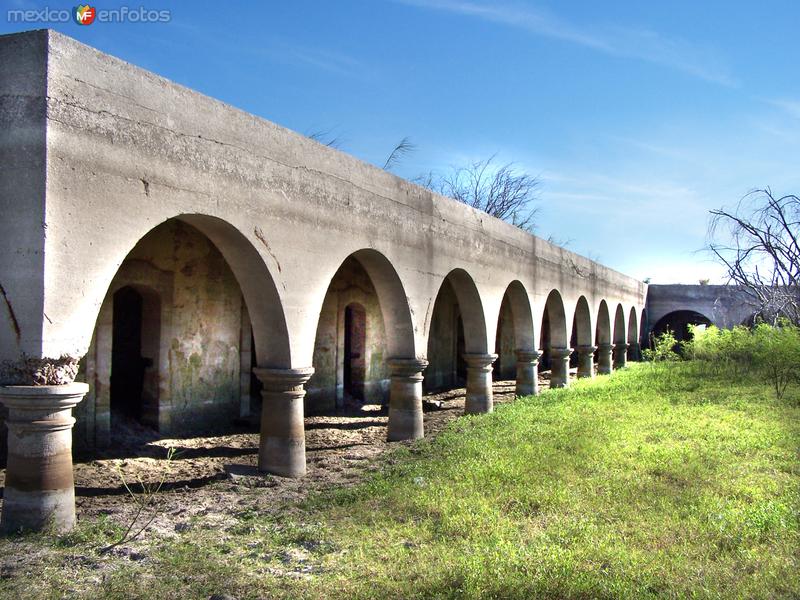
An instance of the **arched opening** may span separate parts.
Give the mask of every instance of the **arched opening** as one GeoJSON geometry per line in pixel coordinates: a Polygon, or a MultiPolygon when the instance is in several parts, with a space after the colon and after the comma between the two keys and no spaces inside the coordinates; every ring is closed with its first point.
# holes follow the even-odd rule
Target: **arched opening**
{"type": "Polygon", "coordinates": [[[158,386],[158,375],[161,317],[161,303],[157,293],[149,289],[142,293],[133,286],[124,286],[113,294],[113,315],[111,353],[110,404],[112,426],[125,426],[131,420],[158,430],[159,391],[158,386]]]}
{"type": "Polygon", "coordinates": [[[427,354],[429,365],[425,373],[424,389],[428,391],[452,389],[466,385],[467,367],[464,357],[465,353],[485,354],[487,350],[486,326],[481,301],[476,287],[471,277],[462,269],[454,269],[443,281],[435,300],[428,337],[427,354]]]}
{"type": "Polygon", "coordinates": [[[573,319],[570,346],[574,351],[570,358],[570,367],[578,367],[578,375],[588,377],[593,375],[593,356],[589,356],[593,338],[592,332],[591,315],[589,308],[588,302],[583,295],[578,299],[573,319]]]}
{"type": "Polygon", "coordinates": [[[621,345],[626,343],[625,318],[624,310],[621,304],[617,306],[615,313],[613,331],[613,343],[616,344],[621,345]]]}
{"type": "Polygon", "coordinates": [[[516,375],[517,354],[518,350],[530,352],[534,350],[533,319],[527,292],[521,282],[514,280],[507,288],[504,294],[498,319],[495,347],[495,353],[499,356],[494,365],[493,378],[497,380],[515,379],[516,375]]]}
{"type": "Polygon", "coordinates": [[[627,359],[634,361],[639,360],[639,324],[636,313],[635,307],[631,307],[628,322],[627,341],[629,345],[627,352],[627,359]]]}
{"type": "Polygon", "coordinates": [[[221,220],[201,215],[187,215],[162,222],[144,235],[125,256],[112,279],[100,308],[90,346],[81,366],[79,378],[90,383],[90,391],[75,411],[77,420],[75,442],[78,447],[104,446],[119,438],[115,429],[133,419],[165,434],[197,434],[228,429],[258,390],[251,390],[251,369],[257,352],[266,365],[281,367],[290,365],[288,339],[280,301],[270,275],[259,254],[238,230],[221,220]],[[236,273],[247,275],[241,287],[236,273]]]}
{"type": "Polygon", "coordinates": [[[386,257],[374,250],[364,248],[346,257],[331,278],[320,308],[312,362],[315,371],[306,385],[306,411],[311,414],[335,411],[343,408],[361,410],[364,405],[382,405],[388,403],[390,384],[389,358],[414,358],[413,330],[406,296],[398,276],[386,257]]]}
{"type": "Polygon", "coordinates": [[[551,385],[553,385],[552,370],[557,366],[554,361],[558,359],[553,351],[562,351],[567,348],[568,336],[564,306],[560,293],[556,290],[552,290],[547,297],[543,314],[540,338],[540,346],[544,356],[539,360],[543,370],[551,369],[551,385]]]}
{"type": "Polygon", "coordinates": [[[712,324],[712,321],[702,314],[698,312],[690,310],[677,310],[669,313],[660,318],[652,328],[651,339],[660,335],[668,330],[672,332],[678,342],[691,339],[691,335],[689,331],[689,325],[694,325],[707,326],[712,324]]]}
{"type": "Polygon", "coordinates": [[[611,373],[613,367],[612,348],[612,333],[610,319],[610,313],[608,305],[605,300],[601,300],[598,308],[596,329],[595,330],[595,337],[597,348],[595,352],[595,359],[597,366],[598,373],[603,374],[607,374],[611,373]]]}

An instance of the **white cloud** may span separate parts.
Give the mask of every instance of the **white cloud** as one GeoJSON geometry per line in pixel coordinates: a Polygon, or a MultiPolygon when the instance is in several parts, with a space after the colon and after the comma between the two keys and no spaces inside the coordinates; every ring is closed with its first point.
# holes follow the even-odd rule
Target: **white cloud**
{"type": "Polygon", "coordinates": [[[507,3],[489,3],[479,0],[394,0],[401,3],[425,9],[445,11],[473,17],[515,28],[527,30],[531,33],[556,39],[586,47],[609,55],[640,60],[674,69],[699,79],[730,87],[735,87],[739,84],[730,73],[728,68],[711,48],[678,38],[668,38],[650,29],[593,24],[591,29],[574,25],[545,10],[507,3]]]}

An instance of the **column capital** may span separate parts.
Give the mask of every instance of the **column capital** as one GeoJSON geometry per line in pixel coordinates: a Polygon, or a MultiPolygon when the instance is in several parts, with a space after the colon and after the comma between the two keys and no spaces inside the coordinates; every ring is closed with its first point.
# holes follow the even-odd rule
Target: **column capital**
{"type": "Polygon", "coordinates": [[[598,346],[590,345],[580,345],[575,348],[579,355],[583,355],[592,354],[598,349],[598,346]]]}
{"type": "Polygon", "coordinates": [[[611,351],[617,346],[613,343],[602,343],[598,345],[598,349],[602,352],[607,352],[611,351]]]}
{"type": "Polygon", "coordinates": [[[314,373],[314,367],[286,369],[258,367],[254,367],[253,372],[263,385],[265,391],[276,392],[302,391],[304,385],[314,373]]]}
{"type": "Polygon", "coordinates": [[[550,354],[552,359],[564,359],[568,357],[573,353],[574,349],[572,348],[550,348],[550,354]]]}
{"type": "Polygon", "coordinates": [[[624,342],[619,342],[621,343],[616,343],[615,346],[616,348],[621,349],[627,350],[631,345],[630,343],[624,342]]]}
{"type": "Polygon", "coordinates": [[[422,380],[422,373],[430,363],[426,359],[414,358],[391,358],[386,361],[390,371],[390,377],[411,377],[413,378],[418,377],[422,380]]]}
{"type": "Polygon", "coordinates": [[[89,390],[88,384],[80,382],[64,385],[30,386],[0,386],[0,402],[9,409],[9,415],[6,421],[8,428],[22,434],[29,432],[52,432],[71,429],[76,420],[66,412],[78,405],[89,390]]]}
{"type": "Polygon", "coordinates": [[[528,350],[518,349],[515,351],[517,362],[522,363],[538,363],[539,358],[542,356],[542,351],[539,349],[528,350]]]}
{"type": "Polygon", "coordinates": [[[479,369],[485,371],[491,371],[491,366],[498,357],[497,354],[467,353],[462,355],[469,369],[479,369]]]}

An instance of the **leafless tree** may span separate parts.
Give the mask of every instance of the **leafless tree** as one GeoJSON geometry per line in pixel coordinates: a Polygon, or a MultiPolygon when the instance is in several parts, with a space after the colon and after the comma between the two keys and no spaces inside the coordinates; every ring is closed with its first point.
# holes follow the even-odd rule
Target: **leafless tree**
{"type": "Polygon", "coordinates": [[[798,295],[800,280],[800,247],[797,240],[800,235],[800,197],[789,195],[776,198],[770,189],[766,188],[748,193],[733,210],[720,209],[711,211],[712,217],[709,229],[709,249],[725,265],[730,283],[738,284],[750,298],[757,314],[766,320],[774,322],[779,318],[784,317],[800,325],[800,304],[798,295]]]}
{"type": "Polygon", "coordinates": [[[432,172],[416,178],[415,182],[445,196],[450,197],[528,231],[534,231],[538,207],[534,205],[538,198],[539,178],[518,170],[513,163],[497,166],[494,155],[487,159],[474,162],[464,167],[453,167],[449,173],[442,175],[432,172]]]}

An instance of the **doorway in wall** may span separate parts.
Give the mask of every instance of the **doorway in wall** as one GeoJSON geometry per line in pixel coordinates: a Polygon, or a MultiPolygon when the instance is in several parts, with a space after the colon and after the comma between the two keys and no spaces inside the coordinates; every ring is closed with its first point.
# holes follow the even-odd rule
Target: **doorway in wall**
{"type": "Polygon", "coordinates": [[[343,384],[345,397],[354,400],[364,401],[364,386],[366,371],[366,312],[363,306],[357,303],[351,303],[345,307],[344,324],[344,331],[343,384]]]}

